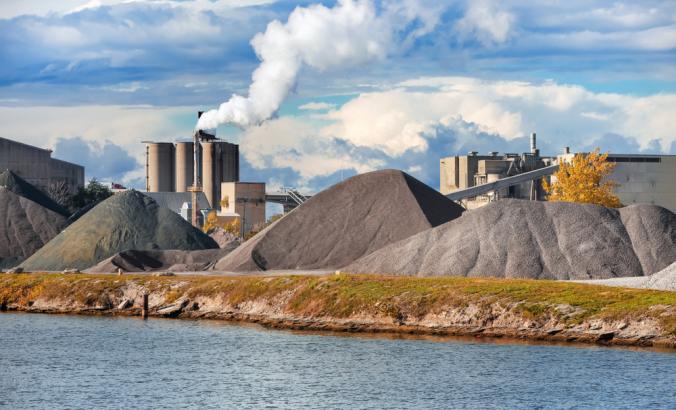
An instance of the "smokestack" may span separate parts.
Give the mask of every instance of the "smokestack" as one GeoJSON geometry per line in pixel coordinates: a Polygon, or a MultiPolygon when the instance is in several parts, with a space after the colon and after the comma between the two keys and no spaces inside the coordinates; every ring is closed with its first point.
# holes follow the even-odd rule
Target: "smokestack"
{"type": "Polygon", "coordinates": [[[532,154],[536,154],[536,148],[537,150],[536,141],[536,133],[532,132],[530,136],[530,151],[532,154]]]}

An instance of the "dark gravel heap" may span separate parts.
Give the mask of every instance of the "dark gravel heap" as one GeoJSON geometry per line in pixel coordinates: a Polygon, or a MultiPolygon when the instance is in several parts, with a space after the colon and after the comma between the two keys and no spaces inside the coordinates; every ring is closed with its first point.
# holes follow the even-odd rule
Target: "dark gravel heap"
{"type": "Polygon", "coordinates": [[[436,191],[412,177],[400,171],[385,170],[358,175],[322,191],[242,245],[217,263],[214,269],[225,271],[250,271],[276,269],[333,269],[347,264],[384,246],[461,216],[462,208],[436,191]]]}
{"type": "Polygon", "coordinates": [[[53,200],[46,194],[31,184],[26,181],[10,170],[6,170],[0,174],[0,187],[5,187],[16,194],[32,201],[54,212],[67,217],[69,216],[69,212],[53,200]]]}
{"type": "Polygon", "coordinates": [[[62,215],[44,207],[37,203],[17,194],[8,188],[0,186],[0,268],[7,268],[15,266],[30,256],[58,234],[66,226],[66,218],[62,215]]]}
{"type": "Polygon", "coordinates": [[[596,279],[648,275],[663,269],[676,260],[676,216],[667,209],[647,204],[634,205],[618,210],[594,205],[557,202],[538,202],[514,200],[502,200],[466,213],[460,218],[393,244],[364,257],[343,269],[348,272],[428,276],[441,275],[480,277],[485,276],[516,278],[566,279],[596,279]]]}
{"type": "Polygon", "coordinates": [[[114,195],[102,202],[69,226],[21,265],[26,271],[59,271],[72,268],[85,269],[119,252],[127,250],[188,250],[215,249],[219,246],[209,237],[191,225],[169,209],[159,207],[155,201],[137,191],[126,191],[114,195]]]}
{"type": "Polygon", "coordinates": [[[236,245],[232,246],[220,249],[210,249],[189,251],[173,250],[130,250],[120,252],[100,262],[96,265],[86,270],[89,273],[116,273],[119,267],[124,272],[143,272],[162,271],[185,272],[205,271],[212,267],[214,263],[231,251],[236,245]]]}

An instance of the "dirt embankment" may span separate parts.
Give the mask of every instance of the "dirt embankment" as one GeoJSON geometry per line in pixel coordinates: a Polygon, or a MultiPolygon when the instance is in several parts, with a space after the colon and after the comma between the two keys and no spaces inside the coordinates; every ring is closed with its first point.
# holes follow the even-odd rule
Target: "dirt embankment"
{"type": "Polygon", "coordinates": [[[140,316],[143,294],[149,294],[149,316],[162,317],[218,319],[253,322],[276,328],[362,332],[390,332],[487,337],[504,337],[537,340],[580,342],[618,345],[676,347],[676,292],[617,288],[550,281],[464,278],[418,278],[365,275],[295,276],[268,277],[262,276],[222,277],[194,276],[159,277],[143,275],[3,274],[0,278],[0,309],[31,312],[140,316]]]}

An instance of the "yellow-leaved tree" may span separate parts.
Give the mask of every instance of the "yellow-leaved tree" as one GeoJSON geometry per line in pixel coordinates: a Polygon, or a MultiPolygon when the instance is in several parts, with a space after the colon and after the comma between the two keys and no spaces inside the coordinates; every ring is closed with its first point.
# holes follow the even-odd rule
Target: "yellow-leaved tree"
{"type": "Polygon", "coordinates": [[[219,223],[216,211],[212,210],[213,211],[208,212],[202,228],[204,232],[208,234],[210,233],[219,226],[218,223],[219,223]]]}
{"type": "Polygon", "coordinates": [[[220,222],[215,210],[211,210],[207,215],[206,219],[202,228],[205,233],[209,234],[213,232],[216,228],[221,228],[230,233],[236,236],[240,236],[240,224],[239,219],[233,219],[229,221],[220,222]]]}
{"type": "Polygon", "coordinates": [[[620,199],[612,192],[618,184],[612,180],[603,179],[612,172],[615,164],[607,161],[608,153],[602,154],[598,148],[589,154],[576,154],[571,163],[559,163],[559,169],[553,176],[557,179],[550,184],[543,180],[543,187],[550,201],[558,201],[596,204],[608,207],[621,207],[620,199]]]}

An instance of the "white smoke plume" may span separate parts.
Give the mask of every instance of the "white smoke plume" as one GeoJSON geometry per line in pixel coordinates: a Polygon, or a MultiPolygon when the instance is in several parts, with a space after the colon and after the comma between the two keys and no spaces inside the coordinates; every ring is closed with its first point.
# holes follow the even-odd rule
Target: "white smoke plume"
{"type": "Polygon", "coordinates": [[[231,124],[243,128],[260,123],[274,115],[295,84],[300,69],[305,65],[321,71],[357,65],[384,58],[400,44],[409,44],[413,38],[429,33],[437,23],[438,15],[431,7],[412,0],[387,2],[379,7],[379,13],[371,0],[339,0],[334,7],[328,8],[320,4],[297,8],[290,14],[286,23],[275,20],[269,23],[264,33],[259,33],[250,41],[261,63],[252,75],[252,80],[247,97],[235,94],[218,108],[204,113],[196,125],[197,129],[214,129],[221,124],[231,124]],[[397,40],[398,34],[413,22],[420,23],[401,41],[397,40]]]}

